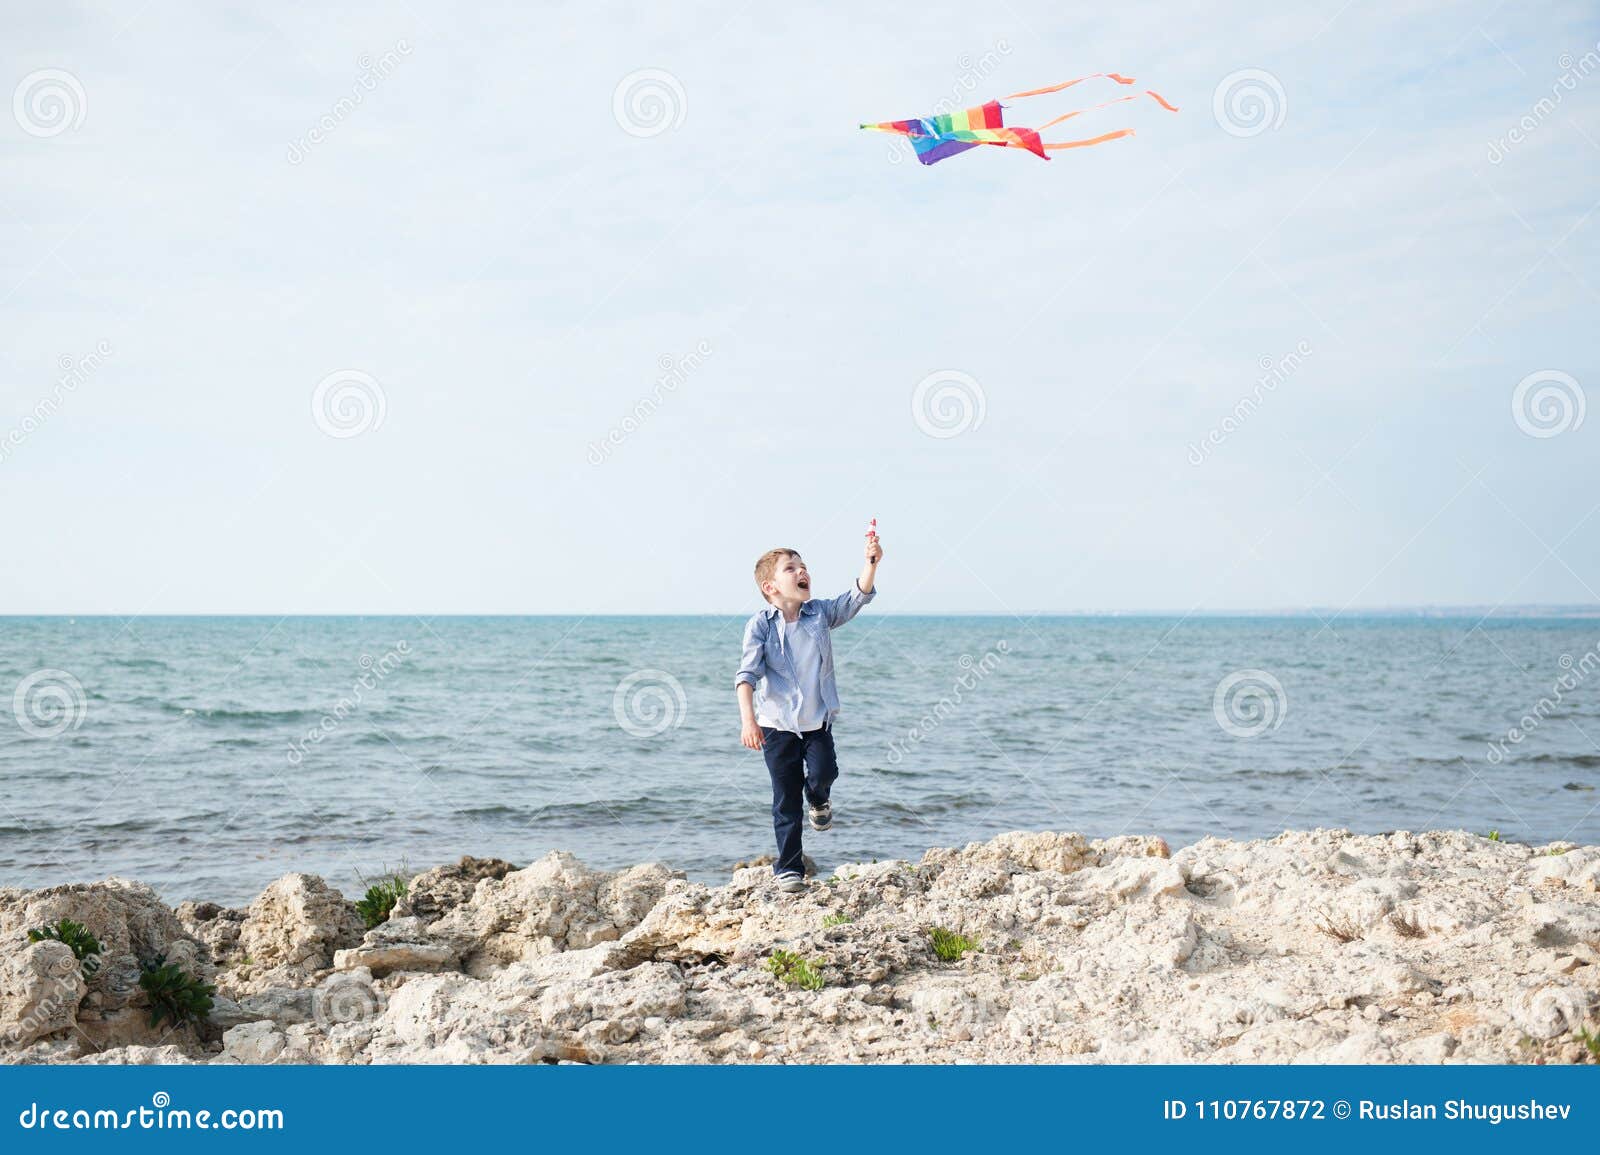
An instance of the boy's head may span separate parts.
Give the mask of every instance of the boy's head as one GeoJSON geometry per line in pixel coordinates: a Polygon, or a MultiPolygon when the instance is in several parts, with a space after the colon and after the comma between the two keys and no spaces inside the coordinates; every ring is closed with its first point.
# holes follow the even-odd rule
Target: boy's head
{"type": "Polygon", "coordinates": [[[755,579],[764,598],[770,603],[776,598],[793,599],[803,602],[810,599],[810,584],[808,571],[798,552],[791,549],[779,548],[764,553],[758,560],[755,567],[755,579]]]}

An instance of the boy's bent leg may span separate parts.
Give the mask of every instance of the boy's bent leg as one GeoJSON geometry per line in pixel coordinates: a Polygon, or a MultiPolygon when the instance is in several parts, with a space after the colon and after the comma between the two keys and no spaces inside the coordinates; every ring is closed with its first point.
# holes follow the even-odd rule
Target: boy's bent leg
{"type": "Polygon", "coordinates": [[[799,735],[764,727],[763,753],[772,783],[772,814],[777,847],[777,857],[773,869],[774,874],[795,873],[804,875],[802,844],[802,811],[806,776],[804,764],[804,743],[799,735]]]}
{"type": "Polygon", "coordinates": [[[804,734],[805,791],[811,805],[819,808],[830,800],[831,787],[839,774],[833,737],[830,725],[804,734]]]}

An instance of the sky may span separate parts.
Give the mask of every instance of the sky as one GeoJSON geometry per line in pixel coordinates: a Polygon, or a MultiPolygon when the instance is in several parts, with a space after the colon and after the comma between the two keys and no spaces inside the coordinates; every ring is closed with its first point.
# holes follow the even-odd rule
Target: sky
{"type": "MultiPolygon", "coordinates": [[[[1600,13],[1590,3],[1106,4],[572,4],[203,5],[199,3],[8,5],[0,78],[14,99],[0,123],[0,484],[0,613],[735,613],[754,606],[753,560],[774,545],[801,549],[822,590],[849,585],[870,516],[880,521],[882,612],[1187,611],[1600,603],[1600,414],[1584,414],[1600,383],[1600,13]],[[907,118],[1112,70],[1164,95],[1178,114],[1143,99],[1086,114],[1055,131],[1135,129],[1136,136],[1051,157],[983,147],[928,168],[860,122],[907,118]]],[[[1101,78],[1007,109],[1021,125],[1124,93],[1101,78]]]]}

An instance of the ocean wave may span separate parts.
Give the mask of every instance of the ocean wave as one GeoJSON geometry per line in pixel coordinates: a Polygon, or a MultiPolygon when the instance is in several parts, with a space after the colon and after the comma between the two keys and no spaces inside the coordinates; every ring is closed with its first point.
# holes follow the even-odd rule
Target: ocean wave
{"type": "Polygon", "coordinates": [[[247,728],[264,728],[297,723],[315,722],[323,716],[323,712],[304,708],[276,709],[245,709],[221,707],[208,709],[184,706],[169,702],[162,702],[162,708],[164,712],[209,724],[238,724],[247,728]]]}
{"type": "Polygon", "coordinates": [[[1526,764],[1553,764],[1588,769],[1600,767],[1600,754],[1592,753],[1584,753],[1567,755],[1547,753],[1541,753],[1532,757],[1517,760],[1526,764]]]}
{"type": "Polygon", "coordinates": [[[477,821],[487,819],[506,820],[529,825],[556,824],[579,827],[622,822],[626,820],[665,820],[682,813],[678,805],[663,798],[640,796],[636,798],[558,803],[542,806],[511,806],[499,804],[459,809],[451,813],[453,817],[477,821]]]}

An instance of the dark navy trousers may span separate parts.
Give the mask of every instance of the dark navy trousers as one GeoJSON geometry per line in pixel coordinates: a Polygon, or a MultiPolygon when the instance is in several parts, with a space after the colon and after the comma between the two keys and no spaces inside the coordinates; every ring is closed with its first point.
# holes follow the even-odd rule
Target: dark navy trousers
{"type": "Polygon", "coordinates": [[[802,836],[805,802],[818,805],[829,800],[832,785],[839,774],[831,729],[829,725],[803,734],[763,727],[763,753],[772,783],[772,813],[777,844],[777,859],[773,868],[775,874],[803,873],[802,836]]]}

